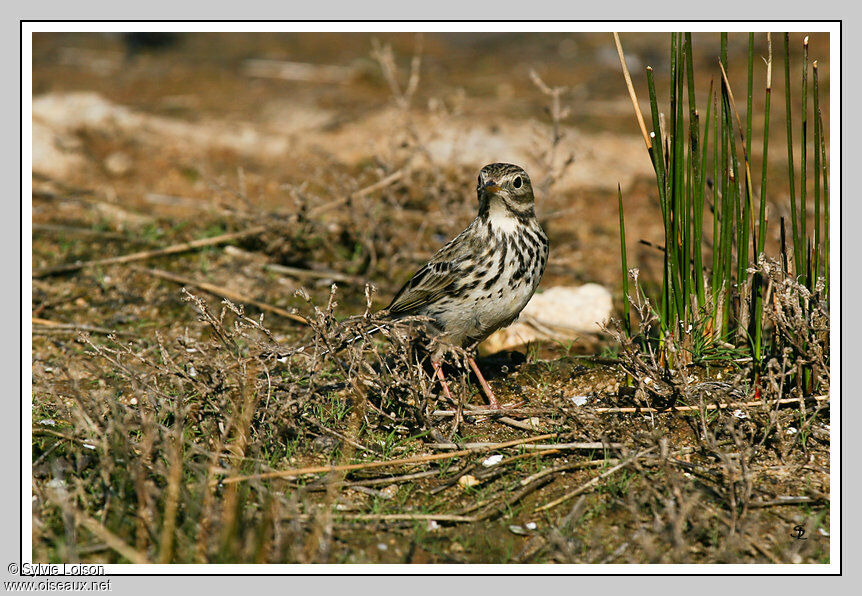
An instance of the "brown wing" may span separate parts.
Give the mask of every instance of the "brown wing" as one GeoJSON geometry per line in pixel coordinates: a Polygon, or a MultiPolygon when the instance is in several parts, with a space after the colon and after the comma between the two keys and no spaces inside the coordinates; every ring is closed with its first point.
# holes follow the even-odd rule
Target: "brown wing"
{"type": "Polygon", "coordinates": [[[405,315],[414,313],[426,305],[435,301],[447,293],[458,280],[457,268],[452,261],[442,260],[435,257],[432,261],[423,266],[396,294],[387,310],[392,314],[405,315]]]}
{"type": "Polygon", "coordinates": [[[434,302],[453,290],[458,281],[463,277],[464,265],[470,254],[475,251],[472,240],[473,232],[476,220],[437,252],[428,263],[418,270],[413,276],[396,294],[387,310],[393,315],[406,315],[415,314],[423,307],[434,302]]]}

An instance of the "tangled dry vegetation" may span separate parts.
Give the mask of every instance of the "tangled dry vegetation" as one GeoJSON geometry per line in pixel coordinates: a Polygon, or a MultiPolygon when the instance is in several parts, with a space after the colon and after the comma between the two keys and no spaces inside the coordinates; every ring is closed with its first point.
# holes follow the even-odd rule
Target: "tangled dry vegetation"
{"type": "MultiPolygon", "coordinates": [[[[376,324],[371,314],[337,320],[334,293],[326,305],[307,309],[308,335],[287,350],[260,321],[228,301],[217,307],[188,292],[185,299],[209,333],[188,331],[169,340],[156,332],[154,343],[80,336],[80,350],[51,381],[43,377],[36,382],[34,475],[36,555],[48,559],[228,562],[603,562],[792,561],[829,556],[817,534],[805,551],[784,538],[800,523],[811,532],[828,529],[828,428],[823,425],[825,402],[794,399],[795,389],[784,387],[785,363],[776,361],[758,399],[744,389],[745,368],[721,369],[709,381],[700,378],[704,371],[678,370],[665,375],[643,354],[628,346],[618,365],[595,367],[566,358],[525,364],[501,381],[506,396],[525,402],[519,409],[490,413],[465,402],[445,404],[432,382],[414,331],[408,326],[387,328],[379,338],[351,341],[376,324]],[[655,403],[677,395],[673,409],[655,403]],[[631,372],[635,388],[619,384],[631,372]],[[590,395],[583,406],[570,393],[590,395]]],[[[799,323],[796,313],[781,309],[776,316],[799,323]]]]}
{"type": "MultiPolygon", "coordinates": [[[[480,361],[502,402],[520,402],[513,410],[486,411],[459,352],[451,353],[448,370],[457,403],[447,403],[431,377],[421,335],[410,321],[392,325],[374,317],[372,279],[388,297],[418,263],[473,215],[473,204],[461,189],[473,172],[432,162],[423,148],[429,133],[411,125],[410,95],[420,71],[417,57],[411,75],[398,74],[384,46],[374,50],[404,119],[394,124],[391,153],[357,171],[329,162],[310,174],[306,183],[282,188],[292,204],[286,209],[264,209],[249,199],[241,175],[234,186],[212,183],[220,208],[183,226],[121,236],[95,226],[82,240],[60,247],[47,235],[34,237],[33,472],[33,558],[38,561],[278,563],[572,563],[825,562],[829,560],[829,370],[823,350],[828,344],[828,307],[765,260],[760,269],[773,282],[766,312],[786,340],[786,350],[771,360],[768,377],[753,386],[746,361],[669,369],[650,351],[618,334],[605,358],[574,356],[566,346],[493,355],[480,361]],[[814,397],[787,383],[789,364],[805,361],[823,390],[814,397]],[[134,238],[166,268],[111,260],[134,238]],[[61,325],[51,320],[75,303],[89,313],[93,325],[61,325]],[[66,262],[97,260],[62,273],[50,268],[59,252],[66,262]],[[804,526],[809,540],[792,539],[796,526],[804,526]],[[204,239],[192,252],[181,241],[204,239]]],[[[93,199],[53,184],[42,200],[77,201],[83,222],[93,199]]],[[[545,155],[560,155],[557,106],[545,155]]],[[[634,300],[643,327],[651,323],[645,304],[634,300]]]]}

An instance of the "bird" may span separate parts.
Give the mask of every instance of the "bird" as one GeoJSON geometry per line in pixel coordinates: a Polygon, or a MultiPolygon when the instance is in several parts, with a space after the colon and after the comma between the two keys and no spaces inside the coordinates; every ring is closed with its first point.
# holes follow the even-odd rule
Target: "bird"
{"type": "MultiPolygon", "coordinates": [[[[477,186],[478,212],[474,220],[458,235],[445,245],[403,285],[383,312],[393,320],[416,315],[428,318],[437,346],[431,354],[431,364],[447,398],[453,399],[440,363],[448,345],[472,350],[493,332],[514,322],[536,291],[548,261],[549,241],[536,216],[534,193],[530,178],[522,167],[506,163],[493,163],[483,167],[479,173],[477,186]]],[[[468,363],[476,375],[492,409],[500,409],[500,404],[472,356],[468,356],[468,363]]]]}

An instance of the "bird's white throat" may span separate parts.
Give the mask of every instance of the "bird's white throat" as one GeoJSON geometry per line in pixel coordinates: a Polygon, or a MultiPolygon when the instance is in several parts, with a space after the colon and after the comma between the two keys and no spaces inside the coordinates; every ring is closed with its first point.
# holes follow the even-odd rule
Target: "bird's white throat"
{"type": "Polygon", "coordinates": [[[516,217],[514,217],[501,199],[492,200],[489,206],[489,221],[492,228],[496,233],[503,234],[510,234],[515,231],[519,223],[516,217]]]}

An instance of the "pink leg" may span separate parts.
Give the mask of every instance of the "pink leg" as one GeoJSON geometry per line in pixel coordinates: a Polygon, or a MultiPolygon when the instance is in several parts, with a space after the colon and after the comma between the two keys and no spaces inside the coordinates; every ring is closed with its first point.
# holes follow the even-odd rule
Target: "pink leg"
{"type": "Polygon", "coordinates": [[[436,375],[440,381],[445,395],[449,400],[454,402],[447,382],[441,367],[440,363],[436,361],[432,361],[432,365],[434,369],[436,375]]]}
{"type": "Polygon", "coordinates": [[[482,374],[478,366],[473,358],[469,356],[468,362],[478,379],[489,401],[489,407],[492,409],[499,409],[500,406],[490,386],[482,374]]]}

